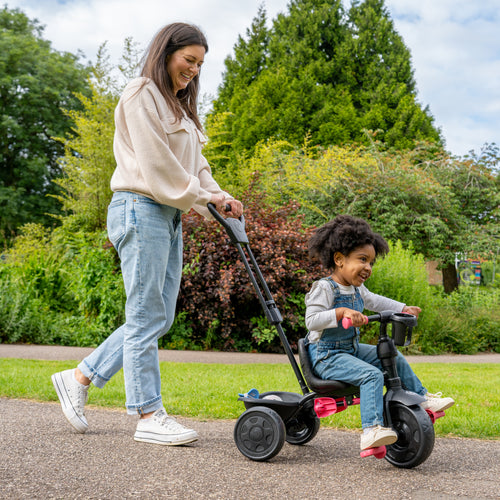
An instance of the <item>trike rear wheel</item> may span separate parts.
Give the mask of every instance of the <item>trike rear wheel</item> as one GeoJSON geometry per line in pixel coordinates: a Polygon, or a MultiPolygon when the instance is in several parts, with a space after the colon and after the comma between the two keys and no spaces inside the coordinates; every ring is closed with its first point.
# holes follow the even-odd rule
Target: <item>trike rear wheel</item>
{"type": "Polygon", "coordinates": [[[289,444],[296,445],[302,445],[312,440],[316,435],[320,427],[320,419],[309,411],[298,412],[298,414],[286,422],[286,440],[289,444]]]}
{"type": "Polygon", "coordinates": [[[265,461],[270,459],[277,455],[283,446],[285,439],[285,426],[282,419],[277,412],[270,408],[261,406],[255,406],[245,411],[237,420],[234,430],[234,440],[240,452],[248,458],[255,461],[265,461]]]}

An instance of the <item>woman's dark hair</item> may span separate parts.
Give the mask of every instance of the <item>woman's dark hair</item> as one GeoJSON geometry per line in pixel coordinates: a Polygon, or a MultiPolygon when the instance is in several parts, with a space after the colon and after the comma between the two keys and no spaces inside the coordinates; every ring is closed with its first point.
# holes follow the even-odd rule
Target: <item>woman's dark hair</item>
{"type": "Polygon", "coordinates": [[[199,88],[199,73],[195,76],[186,88],[178,91],[176,96],[174,92],[173,83],[167,70],[167,58],[176,51],[190,45],[199,45],[205,47],[205,52],[209,52],[207,41],[201,30],[195,26],[184,23],[172,23],[162,28],[154,37],[143,59],[143,64],[141,76],[151,79],[156,85],[166,100],[177,120],[181,119],[184,111],[195,123],[201,131],[202,127],[197,112],[197,100],[199,88]]]}
{"type": "Polygon", "coordinates": [[[338,215],[337,217],[316,230],[308,243],[309,253],[311,257],[316,258],[320,261],[322,265],[329,269],[335,269],[334,255],[337,251],[347,257],[354,249],[369,244],[374,247],[376,256],[387,254],[389,250],[388,244],[380,234],[373,232],[370,226],[365,220],[347,215],[338,215]]]}

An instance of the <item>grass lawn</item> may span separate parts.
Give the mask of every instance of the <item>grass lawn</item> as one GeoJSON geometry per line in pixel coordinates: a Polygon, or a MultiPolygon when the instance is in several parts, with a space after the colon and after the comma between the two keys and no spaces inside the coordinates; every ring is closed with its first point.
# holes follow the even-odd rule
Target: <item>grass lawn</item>
{"type": "MultiPolygon", "coordinates": [[[[237,400],[239,394],[256,387],[260,392],[271,391],[287,391],[300,393],[300,388],[291,367],[286,364],[253,364],[235,365],[161,362],[162,386],[165,407],[169,413],[203,420],[216,419],[236,419],[244,410],[243,403],[237,400]]],[[[448,410],[445,417],[437,420],[435,426],[436,435],[486,439],[500,439],[500,365],[463,363],[450,364],[438,363],[419,363],[413,365],[414,371],[431,393],[441,391],[444,395],[454,397],[456,405],[448,410]]],[[[53,373],[76,366],[75,361],[41,361],[4,358],[0,360],[0,397],[31,399],[38,401],[58,401],[49,376],[53,373]]],[[[125,395],[123,377],[120,372],[102,390],[92,387],[89,396],[89,405],[100,407],[124,408],[125,395]]],[[[322,420],[322,426],[343,429],[357,429],[361,427],[359,407],[355,406],[345,411],[322,420]]]]}

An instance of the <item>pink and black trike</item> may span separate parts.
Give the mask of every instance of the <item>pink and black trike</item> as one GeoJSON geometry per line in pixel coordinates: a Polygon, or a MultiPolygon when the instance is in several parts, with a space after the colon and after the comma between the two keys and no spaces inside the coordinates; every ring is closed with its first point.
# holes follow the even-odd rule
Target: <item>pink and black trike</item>
{"type": "MultiPolygon", "coordinates": [[[[209,210],[226,231],[231,241],[237,248],[269,323],[276,327],[279,337],[299,384],[302,394],[280,391],[270,391],[259,394],[255,388],[238,398],[245,405],[245,410],[237,420],[234,430],[234,439],[237,447],[244,456],[255,461],[267,461],[280,453],[285,441],[293,445],[304,445],[315,437],[320,427],[320,419],[340,412],[360,403],[359,388],[339,381],[321,379],[314,375],[303,338],[298,341],[300,368],[281,324],[282,318],[251,250],[245,228],[245,218],[223,218],[212,204],[208,204],[209,210]]],[[[435,437],[433,425],[437,418],[444,416],[444,412],[435,413],[420,407],[425,398],[417,394],[403,389],[396,367],[397,346],[410,345],[413,326],[417,326],[417,318],[410,314],[386,311],[367,317],[368,322],[380,322],[377,353],[383,368],[386,391],[384,398],[384,424],[393,428],[398,433],[398,439],[394,444],[365,450],[360,453],[361,457],[372,456],[383,459],[400,468],[413,468],[426,460],[433,450],[435,437]]],[[[344,319],[343,326],[349,328],[349,320],[344,319]]]]}

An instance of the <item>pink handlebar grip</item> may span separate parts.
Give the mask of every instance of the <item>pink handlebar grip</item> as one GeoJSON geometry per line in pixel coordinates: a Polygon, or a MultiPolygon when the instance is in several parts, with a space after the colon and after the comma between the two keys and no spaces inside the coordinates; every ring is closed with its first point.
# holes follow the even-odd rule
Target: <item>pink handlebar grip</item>
{"type": "MultiPolygon", "coordinates": [[[[342,321],[342,325],[344,329],[347,329],[353,326],[351,318],[343,318],[342,321]]],[[[368,322],[368,317],[366,316],[364,316],[364,323],[367,324],[368,322]]]]}

